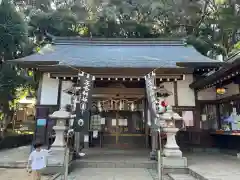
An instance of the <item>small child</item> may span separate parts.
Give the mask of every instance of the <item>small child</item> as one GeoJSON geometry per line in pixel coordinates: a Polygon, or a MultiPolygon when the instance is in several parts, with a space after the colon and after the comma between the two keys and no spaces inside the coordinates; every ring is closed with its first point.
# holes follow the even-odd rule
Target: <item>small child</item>
{"type": "Polygon", "coordinates": [[[33,180],[41,180],[41,174],[44,169],[47,165],[47,157],[49,152],[50,154],[50,151],[45,149],[42,149],[42,144],[40,143],[36,143],[34,146],[35,151],[32,151],[29,157],[27,166],[27,170],[29,173],[33,172],[33,180]]]}

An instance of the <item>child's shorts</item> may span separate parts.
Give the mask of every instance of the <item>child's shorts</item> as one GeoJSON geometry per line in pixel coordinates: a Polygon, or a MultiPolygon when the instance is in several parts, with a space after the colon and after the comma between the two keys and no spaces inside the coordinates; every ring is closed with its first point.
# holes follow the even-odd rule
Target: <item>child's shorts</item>
{"type": "Polygon", "coordinates": [[[43,169],[33,170],[34,171],[35,171],[41,174],[43,173],[46,168],[41,168],[43,169]]]}

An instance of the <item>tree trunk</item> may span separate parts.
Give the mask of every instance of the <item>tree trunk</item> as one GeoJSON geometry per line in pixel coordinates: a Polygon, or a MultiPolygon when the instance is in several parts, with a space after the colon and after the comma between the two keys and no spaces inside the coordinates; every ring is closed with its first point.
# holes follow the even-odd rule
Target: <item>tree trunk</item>
{"type": "Polygon", "coordinates": [[[7,132],[7,127],[12,120],[13,118],[14,111],[10,111],[4,115],[1,125],[1,131],[2,129],[1,134],[1,135],[2,140],[5,136],[6,130],[7,132]]]}

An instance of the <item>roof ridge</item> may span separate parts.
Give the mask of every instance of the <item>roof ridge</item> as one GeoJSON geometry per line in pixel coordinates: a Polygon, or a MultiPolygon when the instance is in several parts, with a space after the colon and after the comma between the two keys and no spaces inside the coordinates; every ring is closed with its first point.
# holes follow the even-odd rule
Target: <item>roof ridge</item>
{"type": "Polygon", "coordinates": [[[184,46],[184,44],[176,43],[159,42],[155,41],[149,42],[143,42],[139,43],[133,42],[129,42],[127,43],[122,41],[120,42],[95,42],[97,41],[91,42],[86,42],[87,41],[83,42],[53,42],[54,45],[83,45],[92,46],[90,45],[97,46],[147,46],[145,45],[152,46],[180,46],[184,46]]]}
{"type": "Polygon", "coordinates": [[[181,46],[185,45],[183,39],[169,38],[103,38],[93,37],[95,38],[79,37],[81,36],[76,37],[70,36],[72,37],[60,37],[49,35],[50,36],[51,36],[53,44],[65,45],[74,44],[97,44],[102,45],[100,44],[111,45],[119,45],[117,44],[126,45],[124,44],[129,45],[153,44],[172,45],[176,45],[181,46]]]}
{"type": "Polygon", "coordinates": [[[236,60],[238,57],[239,59],[240,51],[236,51],[236,52],[230,55],[226,60],[226,62],[230,62],[228,61],[232,62],[236,60]]]}

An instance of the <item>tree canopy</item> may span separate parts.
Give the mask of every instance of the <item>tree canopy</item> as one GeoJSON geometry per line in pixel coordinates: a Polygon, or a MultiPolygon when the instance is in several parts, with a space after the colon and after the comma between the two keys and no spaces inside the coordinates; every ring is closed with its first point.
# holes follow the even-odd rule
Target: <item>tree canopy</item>
{"type": "Polygon", "coordinates": [[[217,54],[221,54],[225,57],[234,50],[239,48],[238,39],[239,41],[239,11],[240,1],[236,0],[145,0],[92,0],[84,1],[76,0],[58,1],[50,0],[38,1],[33,6],[29,5],[24,11],[29,20],[28,23],[31,36],[36,35],[39,42],[45,39],[46,32],[56,36],[76,36],[99,37],[120,37],[127,38],[134,37],[138,38],[157,37],[171,38],[179,37],[186,38],[186,42],[192,45],[203,54],[215,58],[217,54]]]}
{"type": "Polygon", "coordinates": [[[25,56],[31,53],[33,49],[33,46],[29,38],[28,31],[28,27],[27,23],[24,19],[24,14],[18,12],[15,6],[11,2],[7,0],[3,0],[0,6],[0,53],[1,62],[0,67],[0,120],[3,120],[1,124],[3,129],[5,129],[7,125],[7,120],[11,120],[16,106],[16,101],[24,95],[25,95],[28,90],[30,86],[31,79],[26,76],[26,72],[15,68],[11,65],[7,63],[7,61],[25,56]]]}

